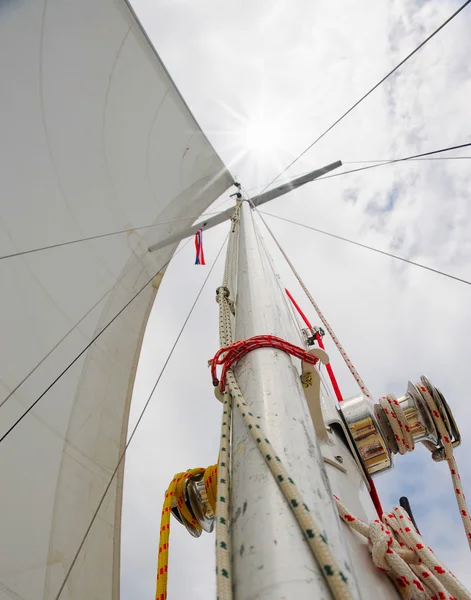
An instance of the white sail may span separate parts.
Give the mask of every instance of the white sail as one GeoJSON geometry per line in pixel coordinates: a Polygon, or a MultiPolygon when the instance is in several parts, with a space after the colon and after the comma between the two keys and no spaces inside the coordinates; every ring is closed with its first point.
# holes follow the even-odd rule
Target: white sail
{"type": "MultiPolygon", "coordinates": [[[[232,179],[193,118],[125,0],[7,0],[0,3],[0,151],[1,190],[0,256],[121,230],[131,231],[0,260],[1,403],[16,389],[0,409],[0,428],[3,435],[174,253],[174,246],[149,254],[148,246],[190,225],[212,201],[230,186],[232,179]],[[143,229],[133,229],[155,223],[162,225],[143,229]]],[[[0,444],[0,600],[54,600],[113,472],[125,443],[130,397],[144,328],[161,276],[156,277],[48,391],[0,444]]],[[[119,596],[119,546],[122,470],[115,479],[60,597],[64,600],[116,600],[119,596]]]]}

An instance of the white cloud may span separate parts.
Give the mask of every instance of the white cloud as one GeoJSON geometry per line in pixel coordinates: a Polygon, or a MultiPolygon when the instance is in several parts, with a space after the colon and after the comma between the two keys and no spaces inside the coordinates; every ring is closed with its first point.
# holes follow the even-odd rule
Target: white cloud
{"type": "MultiPolygon", "coordinates": [[[[212,143],[247,189],[267,183],[363,93],[459,6],[457,2],[416,2],[409,0],[335,3],[320,1],[238,3],[136,0],[134,4],[169,71],[212,143]],[[273,147],[232,162],[243,147],[246,129],[255,117],[273,124],[276,133],[273,147]]],[[[424,372],[441,389],[453,408],[465,440],[456,453],[466,490],[471,490],[471,465],[464,460],[470,445],[469,357],[471,353],[470,289],[463,285],[273,219],[267,218],[375,396],[404,392],[408,379],[416,380],[424,372]]],[[[273,202],[267,210],[387,250],[469,279],[471,251],[471,178],[468,161],[433,161],[389,166],[315,183],[273,202]]],[[[195,466],[206,466],[216,460],[220,409],[212,394],[212,386],[205,363],[217,348],[217,309],[213,292],[221,277],[222,262],[208,284],[128,453],[123,532],[123,600],[153,594],[161,499],[174,472],[195,466]]],[[[294,175],[339,159],[346,161],[403,156],[470,141],[469,102],[471,95],[471,40],[469,33],[471,14],[467,8],[452,23],[289,170],[294,175]]],[[[395,470],[377,480],[386,507],[405,493],[410,496],[419,528],[437,553],[461,579],[471,585],[463,556],[467,550],[445,465],[435,465],[425,449],[420,448],[412,455],[397,458],[395,470]]],[[[150,323],[132,410],[135,418],[207,271],[193,266],[190,248],[180,253],[166,275],[150,323]]],[[[214,596],[213,536],[192,540],[176,522],[172,534],[170,598],[179,598],[184,589],[194,599],[214,596]]],[[[276,250],[271,248],[281,276],[313,321],[313,312],[276,250]]],[[[350,374],[329,347],[342,390],[346,396],[356,393],[350,374]]],[[[208,262],[214,257],[225,234],[224,226],[204,235],[208,262]]]]}

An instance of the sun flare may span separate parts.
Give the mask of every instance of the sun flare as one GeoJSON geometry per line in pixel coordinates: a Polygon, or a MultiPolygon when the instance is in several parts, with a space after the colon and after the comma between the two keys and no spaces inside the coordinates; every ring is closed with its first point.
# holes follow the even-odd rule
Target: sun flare
{"type": "Polygon", "coordinates": [[[272,153],[276,149],[277,141],[273,126],[263,120],[251,120],[247,122],[244,133],[244,143],[246,150],[252,154],[258,155],[262,157],[272,153]]]}

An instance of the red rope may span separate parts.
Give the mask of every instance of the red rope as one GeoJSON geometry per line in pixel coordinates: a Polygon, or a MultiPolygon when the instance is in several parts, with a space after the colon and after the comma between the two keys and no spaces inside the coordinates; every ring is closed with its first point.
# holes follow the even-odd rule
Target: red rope
{"type": "Polygon", "coordinates": [[[270,347],[278,349],[307,362],[314,365],[318,362],[317,358],[309,354],[303,349],[275,336],[269,335],[259,335],[248,339],[235,342],[226,347],[221,348],[215,355],[211,361],[211,374],[214,386],[220,385],[221,392],[225,391],[226,374],[231,367],[246,354],[257,349],[270,347]],[[218,365],[222,365],[222,369],[220,379],[218,379],[216,370],[218,365]]]}
{"type": "MultiPolygon", "coordinates": [[[[366,472],[367,477],[370,488],[370,496],[379,517],[381,519],[384,512],[374,482],[369,474],[366,472]]],[[[343,398],[332,368],[329,362],[326,367],[333,388],[338,401],[343,401],[343,398]]],[[[312,329],[311,324],[306,316],[292,296],[288,289],[284,289],[289,298],[308,328],[312,329]]],[[[317,342],[322,349],[325,349],[321,336],[317,332],[315,336],[317,342]]]]}
{"type": "MultiPolygon", "coordinates": [[[[339,402],[343,401],[343,398],[335,376],[332,367],[330,363],[326,364],[326,369],[330,379],[336,397],[339,402]]],[[[312,330],[312,325],[291,294],[288,289],[285,288],[285,291],[289,298],[308,328],[312,330]]],[[[321,336],[316,332],[316,340],[321,349],[325,349],[321,336]]]]}

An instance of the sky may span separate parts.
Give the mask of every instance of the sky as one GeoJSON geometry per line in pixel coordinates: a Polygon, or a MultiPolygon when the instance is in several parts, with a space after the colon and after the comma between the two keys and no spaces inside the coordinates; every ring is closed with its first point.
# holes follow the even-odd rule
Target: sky
{"type": "MultiPolygon", "coordinates": [[[[327,2],[314,0],[237,2],[172,0],[134,0],[134,7],[162,59],[200,125],[234,176],[253,194],[263,188],[336,119],[455,10],[460,2],[397,0],[327,2]]],[[[408,380],[417,381],[422,373],[441,389],[453,410],[464,440],[456,453],[466,491],[471,489],[471,466],[466,458],[471,449],[471,405],[469,400],[470,314],[470,287],[270,217],[265,217],[336,332],[374,397],[405,392],[408,380]]],[[[468,160],[408,162],[315,182],[268,204],[265,210],[402,256],[464,278],[471,279],[471,175],[468,160]]],[[[213,290],[221,283],[223,262],[219,259],[148,408],[127,454],[122,537],[122,600],[153,597],[161,504],[167,485],[175,472],[217,461],[220,416],[206,363],[218,348],[218,319],[213,290]]],[[[471,11],[469,7],[280,178],[297,175],[340,159],[348,170],[352,161],[396,158],[471,141],[469,102],[471,95],[471,11]]],[[[446,465],[434,463],[422,445],[412,454],[396,457],[394,469],[375,480],[385,508],[394,506],[401,495],[408,495],[421,532],[440,558],[470,587],[467,548],[446,465]]],[[[205,233],[206,267],[195,267],[192,244],[181,251],[167,270],[149,322],[136,381],[130,425],[134,423],[227,232],[226,224],[205,233]]],[[[192,600],[214,597],[214,536],[193,539],[175,521],[171,536],[169,598],[180,598],[186,590],[192,600]]],[[[314,323],[319,322],[283,260],[264,233],[278,273],[314,323]]],[[[356,394],[355,383],[329,341],[326,346],[345,398],[356,394]]],[[[209,208],[230,207],[229,191],[209,208]]]]}

